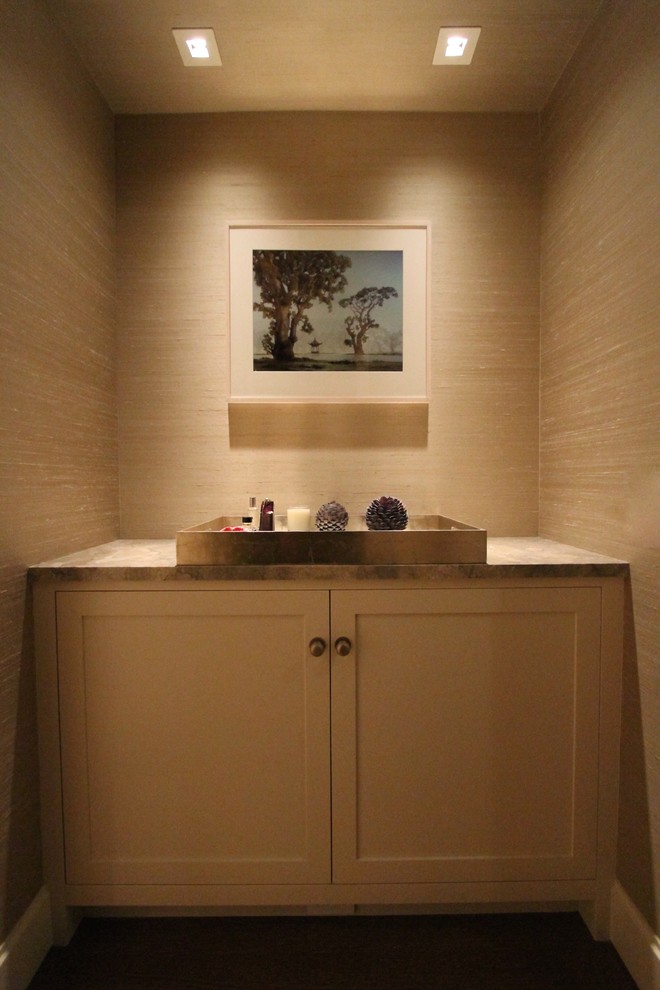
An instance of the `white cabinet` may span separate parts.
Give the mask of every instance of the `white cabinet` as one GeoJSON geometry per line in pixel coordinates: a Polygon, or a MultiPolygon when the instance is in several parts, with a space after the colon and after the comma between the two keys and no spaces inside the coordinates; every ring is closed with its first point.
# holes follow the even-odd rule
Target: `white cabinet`
{"type": "Polygon", "coordinates": [[[328,637],[328,594],[322,591],[272,591],[262,596],[246,591],[144,592],[59,593],[57,608],[63,799],[66,878],[69,884],[171,884],[323,882],[330,881],[330,802],[329,685],[327,657],[312,657],[307,646],[313,635],[328,637]]]}
{"type": "Polygon", "coordinates": [[[432,587],[413,585],[326,587],[288,583],[195,584],[84,587],[67,584],[37,587],[39,686],[48,881],[57,904],[184,906],[512,903],[566,900],[592,904],[602,934],[613,865],[615,834],[620,614],[607,618],[603,600],[620,605],[620,581],[582,583],[466,581],[432,587]]]}
{"type": "Polygon", "coordinates": [[[565,879],[595,875],[596,863],[600,633],[600,596],[596,589],[508,589],[337,593],[333,594],[333,628],[356,643],[350,655],[332,660],[333,878],[339,882],[406,882],[565,879]]]}

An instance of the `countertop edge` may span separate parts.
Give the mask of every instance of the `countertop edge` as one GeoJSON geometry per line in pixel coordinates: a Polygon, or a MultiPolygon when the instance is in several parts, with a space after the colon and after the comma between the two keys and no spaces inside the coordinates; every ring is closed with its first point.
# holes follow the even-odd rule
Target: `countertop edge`
{"type": "Polygon", "coordinates": [[[427,580],[544,577],[619,577],[628,575],[630,565],[625,561],[537,537],[488,538],[487,563],[331,565],[326,564],[254,565],[176,565],[175,540],[118,540],[29,567],[28,576],[31,583],[60,581],[75,582],[116,581],[260,581],[313,580],[326,581],[349,580],[427,580]]]}

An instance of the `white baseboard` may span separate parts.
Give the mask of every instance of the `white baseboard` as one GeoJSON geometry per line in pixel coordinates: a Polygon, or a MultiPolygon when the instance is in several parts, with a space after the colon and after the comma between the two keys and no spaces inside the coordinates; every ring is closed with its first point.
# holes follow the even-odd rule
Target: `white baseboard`
{"type": "Polygon", "coordinates": [[[36,972],[53,942],[50,906],[50,899],[47,890],[43,887],[36,896],[27,910],[8,936],[4,943],[0,944],[0,990],[25,990],[36,972]]]}
{"type": "Polygon", "coordinates": [[[619,884],[615,883],[612,891],[611,910],[611,940],[640,990],[660,990],[660,939],[648,924],[646,920],[619,884]]]}

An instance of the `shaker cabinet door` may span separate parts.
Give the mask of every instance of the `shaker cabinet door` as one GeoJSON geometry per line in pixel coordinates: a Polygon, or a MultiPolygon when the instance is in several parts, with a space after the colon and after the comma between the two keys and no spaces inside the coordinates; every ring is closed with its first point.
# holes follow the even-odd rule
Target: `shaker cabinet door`
{"type": "Polygon", "coordinates": [[[343,883],[554,880],[594,877],[596,865],[600,608],[599,588],[536,588],[469,589],[333,592],[332,638],[345,637],[353,646],[345,656],[334,651],[331,659],[333,774],[333,880],[343,883]]]}
{"type": "Polygon", "coordinates": [[[66,875],[68,884],[180,884],[318,883],[330,880],[329,674],[327,650],[316,657],[308,645],[314,637],[328,640],[328,591],[193,591],[59,592],[57,598],[59,671],[66,875]]]}

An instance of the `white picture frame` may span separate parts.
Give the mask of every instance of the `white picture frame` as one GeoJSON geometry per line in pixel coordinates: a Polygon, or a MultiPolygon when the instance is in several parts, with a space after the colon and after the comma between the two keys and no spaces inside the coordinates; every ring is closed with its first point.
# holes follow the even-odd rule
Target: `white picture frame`
{"type": "Polygon", "coordinates": [[[229,224],[230,401],[237,402],[427,402],[427,276],[429,252],[429,228],[427,224],[308,223],[286,223],[259,225],[229,224]],[[304,333],[299,330],[292,357],[278,361],[274,356],[274,306],[267,312],[271,280],[264,289],[263,268],[266,258],[272,270],[273,258],[279,266],[276,278],[290,273],[289,265],[313,258],[318,262],[339,256],[338,265],[347,265],[334,283],[342,286],[325,300],[306,303],[304,333]],[[376,301],[366,317],[361,292],[374,289],[376,301]],[[363,340],[357,341],[356,328],[364,329],[363,340]]]}

